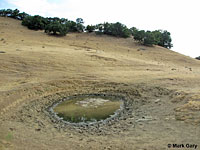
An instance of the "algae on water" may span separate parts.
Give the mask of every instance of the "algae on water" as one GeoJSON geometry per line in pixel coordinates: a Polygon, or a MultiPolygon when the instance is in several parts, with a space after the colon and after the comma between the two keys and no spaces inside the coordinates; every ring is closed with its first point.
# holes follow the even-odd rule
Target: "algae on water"
{"type": "Polygon", "coordinates": [[[60,117],[64,120],[68,122],[76,123],[83,122],[93,122],[103,120],[110,117],[115,114],[116,110],[120,109],[120,107],[122,103],[121,101],[115,100],[104,99],[99,97],[82,97],[80,98],[76,98],[64,101],[60,103],[54,107],[54,112],[60,117]]]}

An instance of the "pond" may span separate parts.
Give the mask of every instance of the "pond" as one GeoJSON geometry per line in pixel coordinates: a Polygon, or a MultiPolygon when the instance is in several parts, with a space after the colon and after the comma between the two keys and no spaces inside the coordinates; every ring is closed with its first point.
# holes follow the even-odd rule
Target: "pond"
{"type": "Polygon", "coordinates": [[[65,121],[72,123],[78,123],[82,122],[87,123],[101,121],[116,115],[118,110],[122,107],[123,102],[119,100],[115,100],[108,97],[99,97],[93,96],[95,97],[80,96],[82,97],[74,97],[61,102],[54,105],[53,110],[56,115],[60,118],[61,118],[65,121]]]}

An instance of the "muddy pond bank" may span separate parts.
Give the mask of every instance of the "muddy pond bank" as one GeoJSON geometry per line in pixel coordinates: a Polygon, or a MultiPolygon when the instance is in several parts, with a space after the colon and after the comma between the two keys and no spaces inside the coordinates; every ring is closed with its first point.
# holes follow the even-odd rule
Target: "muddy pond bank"
{"type": "MultiPolygon", "coordinates": [[[[68,84],[63,84],[67,87],[65,91],[53,93],[52,94],[38,99],[34,99],[29,102],[24,104],[12,114],[7,114],[3,120],[5,124],[9,124],[9,134],[12,133],[14,142],[18,143],[17,136],[20,140],[22,136],[27,140],[30,140],[27,135],[34,136],[43,140],[46,139],[53,148],[56,148],[55,145],[61,145],[65,148],[67,141],[67,147],[74,149],[104,149],[108,148],[115,149],[119,148],[126,149],[132,149],[133,145],[135,147],[139,146],[138,141],[143,143],[142,147],[147,148],[151,145],[156,145],[162,138],[162,143],[159,144],[159,149],[166,149],[166,145],[169,141],[169,137],[177,142],[181,142],[178,137],[185,135],[189,140],[187,141],[198,141],[198,138],[194,138],[194,136],[189,136],[184,131],[190,128],[191,133],[196,133],[197,129],[193,126],[187,125],[186,127],[184,123],[176,120],[175,118],[176,112],[173,110],[182,103],[184,103],[183,98],[188,96],[186,94],[170,90],[156,86],[147,86],[144,84],[136,85],[132,85],[112,83],[101,83],[91,82],[81,86],[76,89],[70,87],[69,81],[68,84]],[[57,119],[50,113],[48,108],[59,101],[68,98],[80,95],[108,97],[112,99],[119,99],[125,102],[124,108],[120,115],[106,122],[100,122],[93,124],[73,124],[65,123],[61,120],[57,119]],[[102,147],[102,145],[109,145],[102,147]],[[15,127],[13,124],[14,121],[15,127]]],[[[38,141],[38,139],[34,141],[31,137],[32,146],[37,147],[42,145],[34,143],[38,141]]],[[[24,146],[27,147],[26,143],[22,142],[24,146]]],[[[7,128],[2,126],[2,128],[7,128]]]]}
{"type": "Polygon", "coordinates": [[[163,88],[157,87],[148,87],[141,85],[136,85],[128,86],[124,84],[115,84],[115,86],[111,86],[108,84],[104,84],[104,87],[101,87],[101,85],[96,86],[96,88],[91,87],[87,87],[87,91],[81,90],[78,94],[71,92],[63,92],[48,96],[44,97],[41,99],[33,101],[27,105],[23,106],[23,109],[18,112],[18,116],[26,125],[26,121],[28,125],[35,124],[34,126],[37,126],[38,130],[46,130],[47,123],[57,130],[61,132],[66,132],[67,130],[71,130],[79,133],[103,135],[115,134],[124,131],[128,130],[135,127],[137,123],[145,121],[151,121],[155,119],[151,114],[146,114],[141,108],[143,105],[152,104],[152,98],[153,100],[153,104],[155,103],[154,100],[161,99],[161,97],[168,98],[172,91],[163,88]],[[106,120],[97,122],[92,124],[86,124],[82,123],[76,124],[65,122],[61,119],[55,116],[55,113],[49,110],[51,107],[59,102],[64,101],[68,99],[76,97],[81,97],[79,96],[83,96],[92,97],[90,96],[100,97],[105,99],[109,97],[110,99],[121,100],[123,101],[123,109],[121,109],[117,115],[106,120]],[[88,95],[88,88],[90,88],[90,92],[88,95]]]}

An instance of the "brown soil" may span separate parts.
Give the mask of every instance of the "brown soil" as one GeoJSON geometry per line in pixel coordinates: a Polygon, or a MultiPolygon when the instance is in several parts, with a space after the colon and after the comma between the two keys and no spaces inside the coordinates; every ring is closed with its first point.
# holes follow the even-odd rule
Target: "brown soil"
{"type": "Polygon", "coordinates": [[[84,33],[80,34],[69,34],[65,37],[57,37],[49,36],[41,31],[32,31],[20,25],[21,22],[13,19],[0,17],[0,51],[4,52],[0,54],[0,150],[24,150],[53,149],[58,150],[79,149],[83,150],[94,149],[121,149],[130,150],[134,149],[141,150],[166,150],[168,144],[197,144],[199,149],[200,143],[200,61],[193,59],[158,46],[150,47],[145,47],[134,42],[131,38],[127,39],[115,38],[107,36],[97,36],[93,34],[84,33]],[[78,127],[64,124],[51,118],[46,108],[53,103],[65,97],[81,94],[93,94],[93,93],[109,95],[122,96],[126,98],[129,103],[128,110],[124,115],[116,119],[105,124],[99,124],[98,126],[78,127]]]}

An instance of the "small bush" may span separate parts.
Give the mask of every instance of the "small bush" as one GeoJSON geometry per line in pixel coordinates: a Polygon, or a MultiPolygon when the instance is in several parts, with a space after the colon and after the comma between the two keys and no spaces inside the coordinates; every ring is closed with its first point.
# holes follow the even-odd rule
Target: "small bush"
{"type": "Polygon", "coordinates": [[[56,21],[54,22],[53,22],[49,24],[45,27],[45,33],[56,35],[59,34],[57,35],[65,36],[68,32],[69,30],[65,24],[61,24],[60,22],[56,21]]]}
{"type": "Polygon", "coordinates": [[[134,32],[134,36],[133,34],[135,40],[140,42],[143,43],[144,42],[145,32],[144,30],[139,30],[141,31],[138,30],[134,32]]]}
{"type": "Polygon", "coordinates": [[[200,60],[200,56],[195,58],[198,60],[200,60]]]}
{"type": "Polygon", "coordinates": [[[130,37],[131,33],[131,31],[124,25],[118,22],[116,23],[111,23],[105,22],[107,23],[101,24],[96,25],[97,33],[102,33],[113,36],[117,37],[121,37],[125,38],[130,37]]]}
{"type": "Polygon", "coordinates": [[[95,31],[96,27],[97,26],[89,25],[86,27],[86,31],[90,33],[95,31]]]}
{"type": "Polygon", "coordinates": [[[134,27],[130,29],[135,40],[140,42],[142,44],[148,46],[152,46],[153,44],[161,46],[167,48],[171,48],[173,45],[171,43],[172,40],[171,39],[170,32],[166,31],[158,30],[152,32],[150,31],[138,30],[134,27]]]}
{"type": "Polygon", "coordinates": [[[0,11],[0,16],[5,17],[10,17],[15,19],[22,20],[26,17],[29,16],[29,15],[25,13],[26,12],[20,13],[21,12],[17,9],[14,10],[10,9],[3,9],[1,10],[0,11]]]}
{"type": "Polygon", "coordinates": [[[76,21],[76,28],[78,32],[83,32],[85,28],[86,27],[82,24],[84,24],[84,22],[82,18],[77,18],[76,21]]]}
{"type": "Polygon", "coordinates": [[[44,18],[38,15],[34,16],[27,16],[27,17],[23,19],[22,24],[22,25],[26,26],[30,29],[37,30],[41,30],[45,29],[46,23],[47,25],[47,20],[44,18]]]}
{"type": "Polygon", "coordinates": [[[143,44],[147,46],[153,46],[151,45],[155,44],[155,39],[153,33],[149,31],[148,31],[145,33],[144,40],[143,44]]]}

